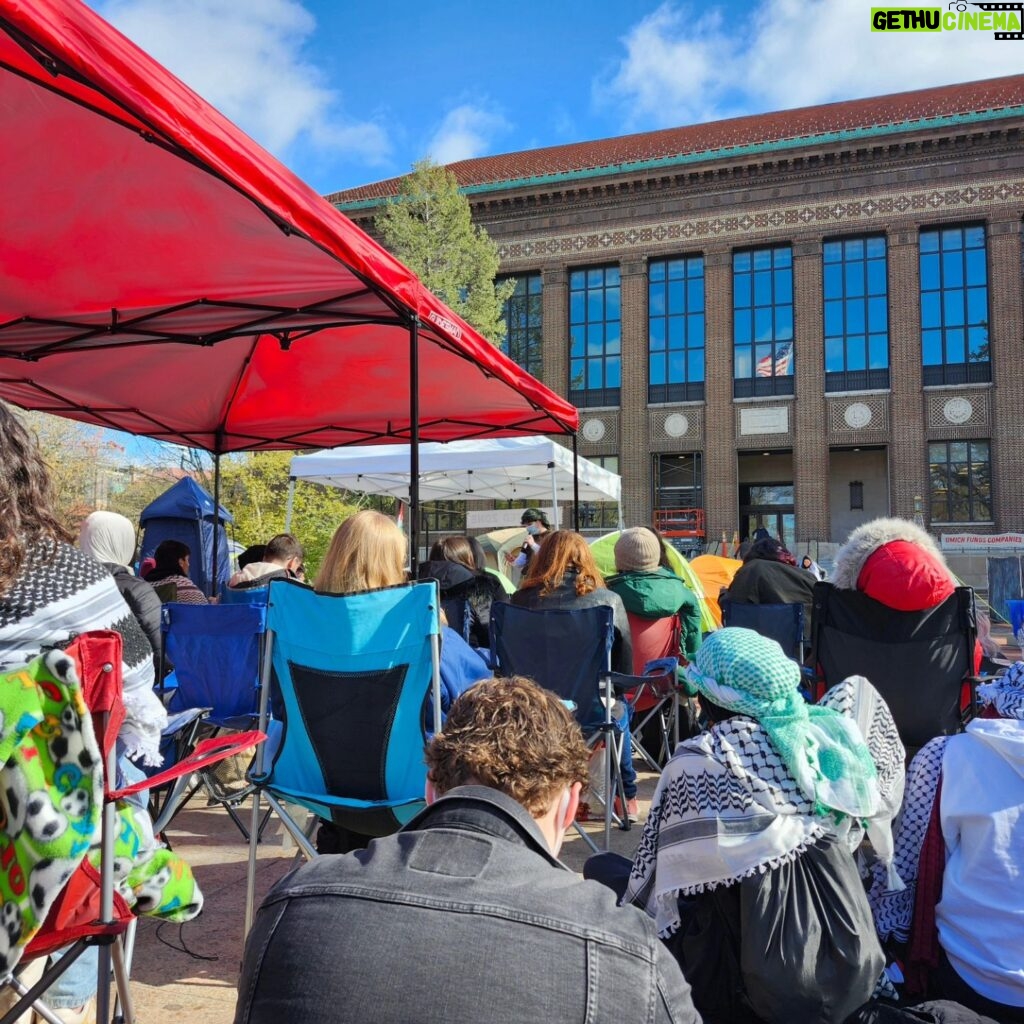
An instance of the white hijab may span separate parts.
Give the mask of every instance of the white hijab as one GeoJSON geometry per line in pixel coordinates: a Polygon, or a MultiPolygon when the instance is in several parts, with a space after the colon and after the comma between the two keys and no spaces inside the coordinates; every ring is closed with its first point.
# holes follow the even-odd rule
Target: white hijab
{"type": "Polygon", "coordinates": [[[122,515],[108,511],[94,511],[86,518],[81,528],[79,542],[82,551],[102,563],[112,563],[117,565],[130,567],[134,557],[136,545],[135,531],[130,521],[122,515]]]}

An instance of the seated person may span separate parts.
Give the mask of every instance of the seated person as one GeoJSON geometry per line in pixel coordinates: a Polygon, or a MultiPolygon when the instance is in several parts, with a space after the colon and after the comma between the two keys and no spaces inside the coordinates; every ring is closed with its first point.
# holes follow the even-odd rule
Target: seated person
{"type": "Polygon", "coordinates": [[[154,553],[155,566],[145,577],[146,581],[155,587],[162,584],[173,584],[177,589],[174,601],[178,603],[199,605],[209,603],[204,593],[191,579],[189,575],[191,551],[188,545],[180,541],[169,539],[161,542],[154,553]]]}
{"type": "Polygon", "coordinates": [[[159,669],[163,644],[161,629],[161,601],[149,582],[134,575],[131,566],[135,557],[136,544],[135,529],[126,517],[110,511],[97,510],[91,513],[82,524],[78,541],[81,550],[102,564],[113,577],[116,586],[148,639],[153,650],[154,666],[159,669]]]}
{"type": "MultiPolygon", "coordinates": [[[[606,581],[609,589],[621,598],[627,612],[645,619],[659,619],[679,614],[681,628],[681,654],[686,661],[692,660],[701,642],[701,614],[696,596],[678,575],[661,565],[662,550],[660,538],[651,530],[644,527],[635,527],[623,531],[616,542],[614,552],[617,573],[606,581]]],[[[635,664],[633,669],[643,669],[635,664]]]]}
{"type": "Polygon", "coordinates": [[[495,576],[477,569],[473,550],[468,537],[454,536],[435,542],[430,551],[429,560],[419,567],[419,579],[436,579],[439,583],[442,605],[449,609],[452,604],[467,603],[469,616],[467,638],[472,646],[489,650],[489,633],[490,611],[493,602],[508,600],[505,591],[495,576]]]}
{"type": "MultiPolygon", "coordinates": [[[[407,540],[405,534],[389,517],[372,510],[362,510],[343,522],[335,532],[314,585],[317,592],[349,594],[404,584],[407,578],[406,567],[407,540]]],[[[454,631],[442,623],[440,665],[442,710],[446,714],[453,701],[469,687],[492,674],[488,664],[454,631]]],[[[339,826],[324,821],[317,836],[317,850],[322,853],[340,853],[363,847],[369,839],[339,826]]]]}
{"type": "Polygon", "coordinates": [[[672,947],[693,989],[695,1005],[707,1021],[842,1022],[871,998],[884,962],[853,855],[866,832],[877,858],[891,859],[891,834],[887,824],[902,795],[903,750],[887,707],[870,685],[856,677],[832,688],[823,707],[807,705],[799,695],[800,671],[775,642],[746,629],[726,628],[710,634],[687,669],[711,726],[708,731],[679,745],[660,780],[628,880],[624,901],[646,909],[672,947]],[[864,736],[857,722],[869,722],[864,736]]]}
{"type": "Polygon", "coordinates": [[[870,896],[881,938],[910,944],[905,957],[909,989],[950,999],[1006,1024],[1024,1023],[1024,891],[1021,884],[1024,855],[1024,662],[1016,662],[1005,675],[977,689],[986,711],[968,724],[963,734],[934,738],[917,753],[908,771],[906,800],[896,831],[896,867],[906,886],[901,891],[875,885],[870,896]]]}
{"type": "MultiPolygon", "coordinates": [[[[622,599],[606,587],[586,539],[578,533],[568,530],[559,530],[546,534],[545,540],[531,560],[527,574],[510,601],[515,605],[533,610],[560,609],[568,610],[598,606],[608,606],[613,610],[615,635],[612,653],[612,671],[628,675],[633,671],[633,659],[630,627],[622,599]]],[[[631,743],[623,742],[620,766],[627,813],[634,820],[638,814],[636,774],[633,767],[631,743]]],[[[587,801],[581,805],[581,820],[590,820],[590,807],[587,801]]],[[[617,808],[616,813],[621,817],[623,808],[617,808]]],[[[603,820],[602,814],[594,820],[603,820]]]]}
{"type": "Polygon", "coordinates": [[[304,575],[303,559],[304,555],[302,546],[292,534],[282,533],[273,537],[266,546],[262,558],[243,564],[239,558],[240,569],[229,578],[228,586],[234,589],[248,589],[266,586],[272,579],[281,578],[302,579],[304,575]]]}
{"type": "Polygon", "coordinates": [[[586,1019],[594,1024],[621,1024],[626,1021],[698,1023],[686,981],[643,914],[632,908],[616,908],[610,893],[565,869],[556,859],[587,775],[587,753],[578,727],[558,698],[527,680],[517,677],[482,682],[455,700],[444,729],[428,747],[427,808],[395,835],[374,840],[365,852],[315,860],[287,876],[266,897],[245,946],[235,1024],[405,1022],[414,1020],[469,1024],[498,1019],[506,1024],[565,1024],[586,1019]]]}
{"type": "Polygon", "coordinates": [[[793,555],[777,540],[770,537],[763,537],[754,541],[726,592],[727,600],[737,604],[804,604],[804,635],[809,636],[812,617],[814,580],[811,575],[795,566],[793,555]]]}

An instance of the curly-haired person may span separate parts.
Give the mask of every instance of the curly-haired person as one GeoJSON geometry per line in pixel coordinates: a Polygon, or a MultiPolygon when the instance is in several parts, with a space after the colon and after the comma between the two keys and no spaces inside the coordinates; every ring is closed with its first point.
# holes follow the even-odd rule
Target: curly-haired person
{"type": "Polygon", "coordinates": [[[617,908],[610,891],[565,869],[556,859],[566,830],[572,825],[588,758],[578,726],[556,696],[521,676],[483,681],[460,695],[427,751],[427,808],[395,835],[373,840],[365,851],[316,859],[281,881],[264,902],[246,945],[235,1024],[300,1020],[308,1024],[409,1021],[468,1024],[494,1019],[514,1024],[587,1020],[600,1024],[630,1022],[699,1022],[684,978],[645,914],[634,908],[617,908]]]}

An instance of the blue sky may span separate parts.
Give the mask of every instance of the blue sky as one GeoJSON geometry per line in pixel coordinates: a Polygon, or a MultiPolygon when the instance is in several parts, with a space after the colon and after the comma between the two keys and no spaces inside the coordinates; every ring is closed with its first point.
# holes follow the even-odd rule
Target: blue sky
{"type": "Polygon", "coordinates": [[[520,0],[502,5],[471,0],[90,0],[90,5],[177,74],[323,194],[406,172],[414,161],[429,155],[440,162],[592,139],[764,111],[1024,72],[1024,42],[995,41],[990,32],[887,34],[870,32],[870,0],[717,0],[700,4],[630,0],[520,0]]]}

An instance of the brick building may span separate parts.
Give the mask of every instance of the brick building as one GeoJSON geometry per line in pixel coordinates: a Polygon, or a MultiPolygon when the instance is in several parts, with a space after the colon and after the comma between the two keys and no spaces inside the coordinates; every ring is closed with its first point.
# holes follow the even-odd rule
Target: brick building
{"type": "MultiPolygon", "coordinates": [[[[917,518],[933,531],[1024,531],[1024,323],[1022,319],[1022,216],[1024,212],[1024,75],[471,160],[451,165],[475,216],[501,248],[502,271],[518,281],[508,309],[510,355],[581,409],[580,452],[621,471],[627,524],[666,520],[666,510],[702,509],[709,542],[764,525],[800,552],[843,538],[855,524],[883,513],[917,518]]],[[[368,231],[381,202],[396,191],[396,178],[328,197],[368,231]]]]}

